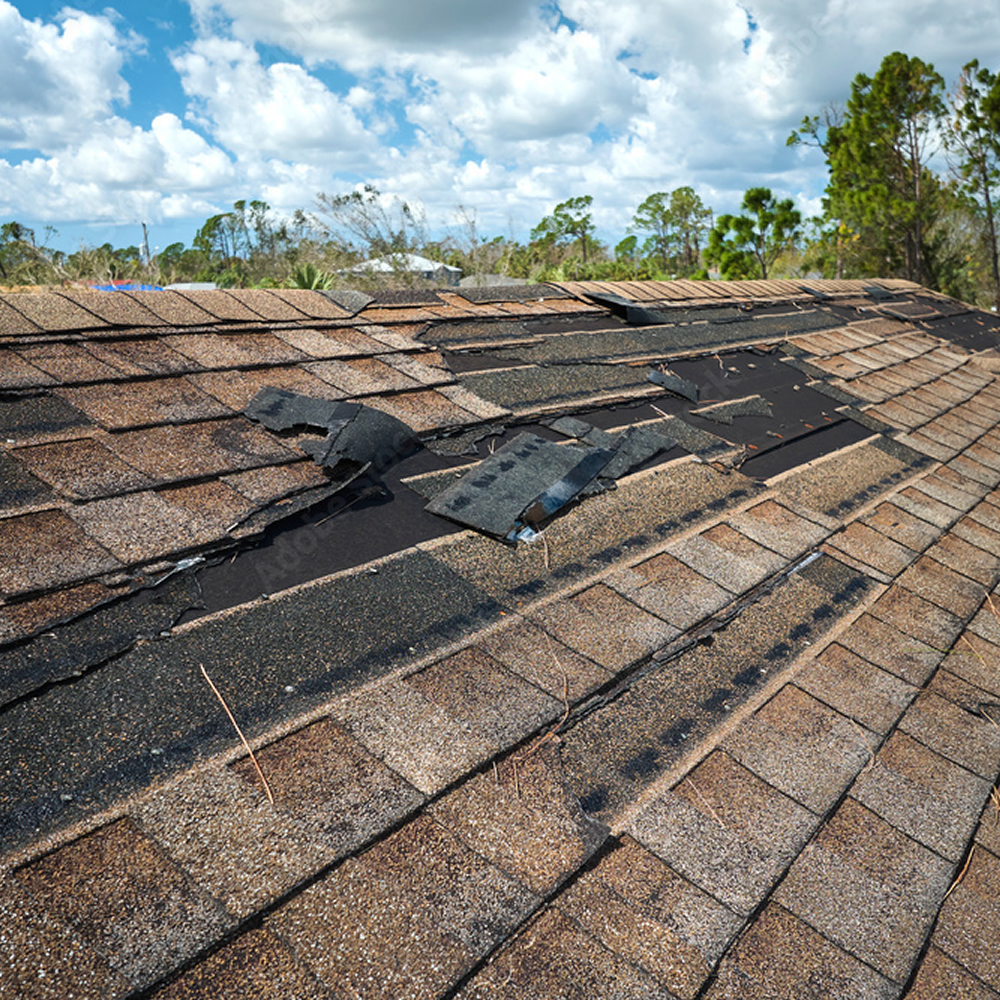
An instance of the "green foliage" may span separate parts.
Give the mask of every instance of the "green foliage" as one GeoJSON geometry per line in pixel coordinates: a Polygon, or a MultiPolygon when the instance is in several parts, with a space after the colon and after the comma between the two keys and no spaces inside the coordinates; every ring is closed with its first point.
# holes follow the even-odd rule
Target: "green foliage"
{"type": "Polygon", "coordinates": [[[800,234],[801,214],[795,209],[791,198],[776,202],[768,188],[751,188],[745,193],[741,208],[750,215],[724,215],[719,217],[710,233],[705,257],[708,262],[718,264],[722,276],[728,279],[751,278],[767,278],[771,267],[780,254],[794,246],[800,234]]]}
{"type": "Polygon", "coordinates": [[[927,241],[939,204],[940,184],[928,166],[945,108],[942,96],[945,82],[932,65],[898,52],[886,56],[873,78],[859,73],[851,85],[851,94],[842,115],[835,119],[806,118],[789,139],[789,143],[810,142],[825,152],[830,172],[826,205],[828,218],[848,239],[856,236],[855,247],[861,269],[870,273],[893,275],[900,274],[914,280],[927,281],[927,241]]]}
{"type": "Polygon", "coordinates": [[[295,267],[285,282],[285,287],[291,288],[317,290],[327,290],[332,288],[334,283],[334,276],[329,272],[319,268],[313,263],[308,261],[295,267]]]}
{"type": "Polygon", "coordinates": [[[587,263],[588,248],[593,246],[591,238],[595,228],[590,211],[594,197],[587,195],[571,198],[556,205],[551,215],[544,217],[531,233],[531,241],[554,246],[559,246],[572,241],[579,241],[583,266],[587,263]]]}
{"type": "MultiPolygon", "coordinates": [[[[995,213],[997,188],[1000,184],[1000,76],[980,66],[976,59],[964,66],[951,99],[952,116],[945,131],[945,144],[953,159],[959,182],[959,191],[974,201],[981,210],[984,229],[982,240],[985,244],[985,256],[989,262],[993,304],[1000,311],[1000,264],[995,213]]],[[[974,257],[970,252],[968,264],[974,257]]]]}
{"type": "Polygon", "coordinates": [[[712,210],[705,206],[693,188],[684,185],[670,193],[660,192],[649,195],[637,208],[630,229],[649,234],[643,245],[645,255],[652,258],[661,272],[667,274],[689,275],[699,267],[701,240],[712,220],[712,210]]]}

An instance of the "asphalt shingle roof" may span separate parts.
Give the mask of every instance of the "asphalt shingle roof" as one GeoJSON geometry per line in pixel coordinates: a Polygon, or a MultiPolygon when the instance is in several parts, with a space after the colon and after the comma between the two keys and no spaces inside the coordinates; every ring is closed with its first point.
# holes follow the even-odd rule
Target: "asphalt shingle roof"
{"type": "Polygon", "coordinates": [[[23,997],[785,997],[1000,997],[1000,385],[996,375],[1000,320],[903,282],[582,282],[376,299],[315,292],[43,293],[0,297],[0,996],[23,997]],[[426,512],[427,500],[461,477],[487,479],[479,463],[524,431],[571,448],[606,447],[638,424],[668,443],[618,479],[599,478],[515,545],[426,512]],[[390,413],[432,448],[373,450],[368,462],[324,468],[313,462],[324,428],[272,431],[243,411],[267,387],[390,413]],[[699,386],[696,402],[649,380],[650,366],[699,386]],[[255,753],[252,760],[203,674],[206,670],[255,753]]]}

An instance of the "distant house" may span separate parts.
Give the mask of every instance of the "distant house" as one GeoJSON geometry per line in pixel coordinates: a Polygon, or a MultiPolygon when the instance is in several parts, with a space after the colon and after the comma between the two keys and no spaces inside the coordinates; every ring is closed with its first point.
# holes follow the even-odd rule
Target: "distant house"
{"type": "Polygon", "coordinates": [[[388,255],[363,262],[349,269],[346,273],[355,274],[408,274],[440,285],[457,286],[462,275],[462,269],[412,253],[399,253],[388,255]]]}

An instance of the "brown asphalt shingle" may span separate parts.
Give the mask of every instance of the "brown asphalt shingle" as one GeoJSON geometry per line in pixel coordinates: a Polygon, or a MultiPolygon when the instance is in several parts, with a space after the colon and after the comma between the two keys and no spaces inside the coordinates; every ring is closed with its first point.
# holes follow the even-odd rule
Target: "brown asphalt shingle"
{"type": "MultiPolygon", "coordinates": [[[[275,807],[341,856],[388,828],[421,804],[423,796],[399,776],[371,755],[341,727],[327,719],[312,724],[257,751],[257,761],[267,778],[275,798],[275,807]]],[[[232,765],[232,770],[250,785],[260,784],[256,768],[248,758],[232,765]]]]}
{"type": "Polygon", "coordinates": [[[917,688],[898,677],[870,663],[838,643],[832,643],[794,678],[796,685],[855,721],[871,732],[883,735],[891,729],[917,693],[917,688]]]}
{"type": "Polygon", "coordinates": [[[166,378],[120,385],[113,383],[61,390],[59,395],[100,425],[111,430],[128,429],[132,427],[201,420],[231,415],[231,410],[202,391],[187,378],[166,378]]]}
{"type": "Polygon", "coordinates": [[[46,590],[120,568],[121,564],[108,551],[85,535],[80,526],[60,511],[46,511],[0,520],[0,549],[5,555],[0,564],[0,593],[6,596],[34,591],[46,590]]]}
{"type": "Polygon", "coordinates": [[[482,652],[470,648],[405,679],[394,681],[379,690],[352,695],[337,712],[343,724],[361,744],[424,793],[435,793],[478,764],[515,743],[560,713],[560,702],[531,685],[482,652]]]}
{"type": "Polygon", "coordinates": [[[737,916],[672,870],[628,836],[558,898],[556,906],[611,951],[640,968],[682,1000],[695,997],[741,923],[737,916]]]}
{"type": "Polygon", "coordinates": [[[0,932],[0,995],[35,1000],[67,1000],[70,996],[86,1000],[100,1000],[125,993],[128,989],[128,981],[111,967],[96,951],[43,906],[11,876],[0,881],[0,918],[3,928],[0,932]]]}
{"type": "Polygon", "coordinates": [[[845,950],[896,982],[905,982],[955,873],[955,866],[903,834],[852,799],[847,799],[795,862],[775,895],[775,900],[845,950]]]}
{"type": "Polygon", "coordinates": [[[902,732],[895,732],[879,752],[871,768],[860,775],[851,792],[852,796],[900,830],[953,862],[959,861],[973,831],[990,787],[986,781],[935,753],[902,732]]]}
{"type": "Polygon", "coordinates": [[[18,295],[0,295],[0,336],[7,337],[16,337],[41,333],[43,328],[34,323],[16,308],[16,303],[20,301],[22,296],[18,295]]]}
{"type": "Polygon", "coordinates": [[[160,484],[209,475],[217,475],[291,460],[299,456],[281,444],[270,434],[246,420],[238,418],[230,420],[218,420],[181,426],[162,426],[145,430],[120,433],[108,439],[108,446],[125,461],[160,484]]]}
{"type": "Polygon", "coordinates": [[[51,375],[44,372],[14,351],[4,348],[0,348],[0,390],[18,389],[45,386],[55,382],[55,378],[51,375]]]}
{"type": "Polygon", "coordinates": [[[963,878],[943,905],[933,939],[935,944],[989,987],[1000,991],[1000,899],[1000,858],[980,846],[973,851],[963,878]]]}
{"type": "Polygon", "coordinates": [[[261,1000],[329,1000],[331,994],[296,960],[291,951],[272,934],[263,930],[253,930],[224,947],[188,971],[155,996],[160,1000],[198,1000],[210,996],[217,1000],[246,1000],[250,997],[261,1000]]]}
{"type": "MultiPolygon", "coordinates": [[[[35,780],[22,760],[34,759],[21,735],[1,796],[5,824],[22,807],[50,830],[88,812],[97,782],[127,789],[133,763],[157,784],[124,804],[109,790],[104,827],[22,854],[0,900],[18,929],[0,934],[0,989],[13,969],[21,993],[120,997],[137,988],[168,996],[456,996],[891,997],[914,975],[914,995],[973,995],[996,985],[995,857],[1000,841],[988,796],[1000,770],[1000,621],[984,597],[1000,576],[999,393],[991,376],[961,369],[969,355],[892,322],[898,342],[828,332],[799,340],[871,373],[847,385],[922,415],[912,440],[950,463],[919,459],[883,435],[760,484],[738,472],[682,458],[563,511],[545,530],[545,544],[511,546],[465,531],[419,546],[417,584],[369,612],[391,635],[395,600],[433,605],[422,580],[440,586],[449,646],[396,633],[391,651],[366,636],[363,663],[346,658],[357,573],[335,574],[303,590],[193,622],[15,708],[17,716],[61,704],[60,754],[35,780]],[[189,670],[207,641],[219,658],[261,648],[251,689],[225,685],[276,796],[272,806],[234,735],[227,755],[181,774],[223,712],[205,723],[198,706],[161,706],[165,724],[132,711],[127,736],[136,760],[85,728],[121,706],[121,686],[104,708],[91,689],[142,665],[153,714],[170,669],[189,670]],[[89,765],[106,754],[85,795],[55,799],[63,785],[9,806],[9,796],[89,765]],[[327,677],[320,691],[299,649],[312,648],[327,677]],[[968,872],[937,913],[976,836],[968,872]],[[203,727],[188,739],[187,713],[203,727]]],[[[431,434],[504,418],[504,407],[478,399],[452,378],[429,323],[487,317],[534,317],[558,331],[607,315],[602,305],[562,299],[467,309],[451,297],[369,309],[386,327],[336,328],[346,313],[318,293],[258,291],[94,300],[111,322],[88,338],[53,329],[0,362],[11,381],[65,379],[72,387],[0,401],[12,448],[1,468],[28,468],[63,492],[32,494],[54,508],[0,520],[0,624],[3,642],[137,586],[121,564],[158,564],[250,532],[290,494],[329,495],[330,477],[291,443],[236,415],[262,385],[331,398],[353,394],[431,434]]],[[[801,296],[793,282],[586,285],[651,303],[731,294],[801,296]]],[[[391,575],[380,562],[364,591],[379,595],[391,575]]],[[[869,306],[860,281],[837,284],[869,306]]]]}
{"type": "Polygon", "coordinates": [[[835,711],[793,685],[786,685],[780,692],[723,741],[722,746],[729,755],[773,786],[817,813],[824,814],[841,795],[873,752],[872,748],[877,738],[852,720],[835,711]]]}
{"type": "Polygon", "coordinates": [[[142,290],[117,293],[133,300],[154,314],[165,327],[200,326],[217,322],[215,317],[178,292],[171,290],[154,291],[142,290]]]}
{"type": "Polygon", "coordinates": [[[819,820],[805,808],[773,788],[721,751],[715,751],[672,790],[656,798],[628,825],[631,835],[682,875],[743,916],[748,914],[765,898],[775,881],[802,849],[819,820]]]}
{"type": "Polygon", "coordinates": [[[88,437],[15,449],[12,454],[16,461],[66,496],[82,499],[103,497],[152,485],[152,479],[120,459],[113,451],[97,440],[88,437]]]}
{"type": "Polygon", "coordinates": [[[128,821],[123,819],[47,855],[18,871],[17,878],[50,912],[69,922],[85,941],[91,944],[114,969],[136,985],[147,984],[209,944],[232,923],[219,904],[195,888],[161,853],[157,845],[128,821]]]}
{"type": "Polygon", "coordinates": [[[476,776],[432,805],[431,814],[472,849],[540,895],[550,892],[589,859],[607,838],[607,829],[584,814],[568,785],[556,747],[549,742],[512,755],[492,770],[476,776]]]}
{"type": "Polygon", "coordinates": [[[898,995],[898,987],[870,967],[853,957],[780,906],[771,902],[721,963],[716,981],[705,995],[708,1000],[775,1000],[779,997],[835,997],[839,1000],[890,1000],[898,995]]]}
{"type": "Polygon", "coordinates": [[[648,997],[653,998],[667,996],[656,982],[633,965],[607,949],[556,908],[547,911],[521,933],[457,995],[464,1000],[484,1000],[497,997],[514,999],[535,1000],[558,996],[648,997]]]}
{"type": "Polygon", "coordinates": [[[138,300],[127,294],[105,294],[68,289],[63,289],[58,294],[94,314],[110,326],[132,328],[162,326],[162,319],[147,308],[138,300]]]}
{"type": "MultiPolygon", "coordinates": [[[[48,332],[58,332],[100,329],[106,323],[95,314],[83,308],[67,298],[56,293],[40,292],[5,296],[6,305],[14,308],[36,328],[48,332]]],[[[13,333],[21,332],[13,320],[13,333]]]]}

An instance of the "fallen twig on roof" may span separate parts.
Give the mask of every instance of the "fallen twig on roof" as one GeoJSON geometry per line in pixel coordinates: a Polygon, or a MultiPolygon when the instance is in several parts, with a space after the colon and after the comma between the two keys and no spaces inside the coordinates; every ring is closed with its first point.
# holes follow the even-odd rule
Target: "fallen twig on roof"
{"type": "Polygon", "coordinates": [[[957,877],[950,887],[944,898],[946,900],[954,890],[962,881],[971,863],[976,847],[974,843],[965,864],[957,877]]]}
{"type": "Polygon", "coordinates": [[[199,667],[208,684],[222,706],[248,754],[260,778],[269,803],[274,806],[274,798],[269,785],[250,746],[223,697],[209,676],[204,666],[200,662],[199,667]]]}

